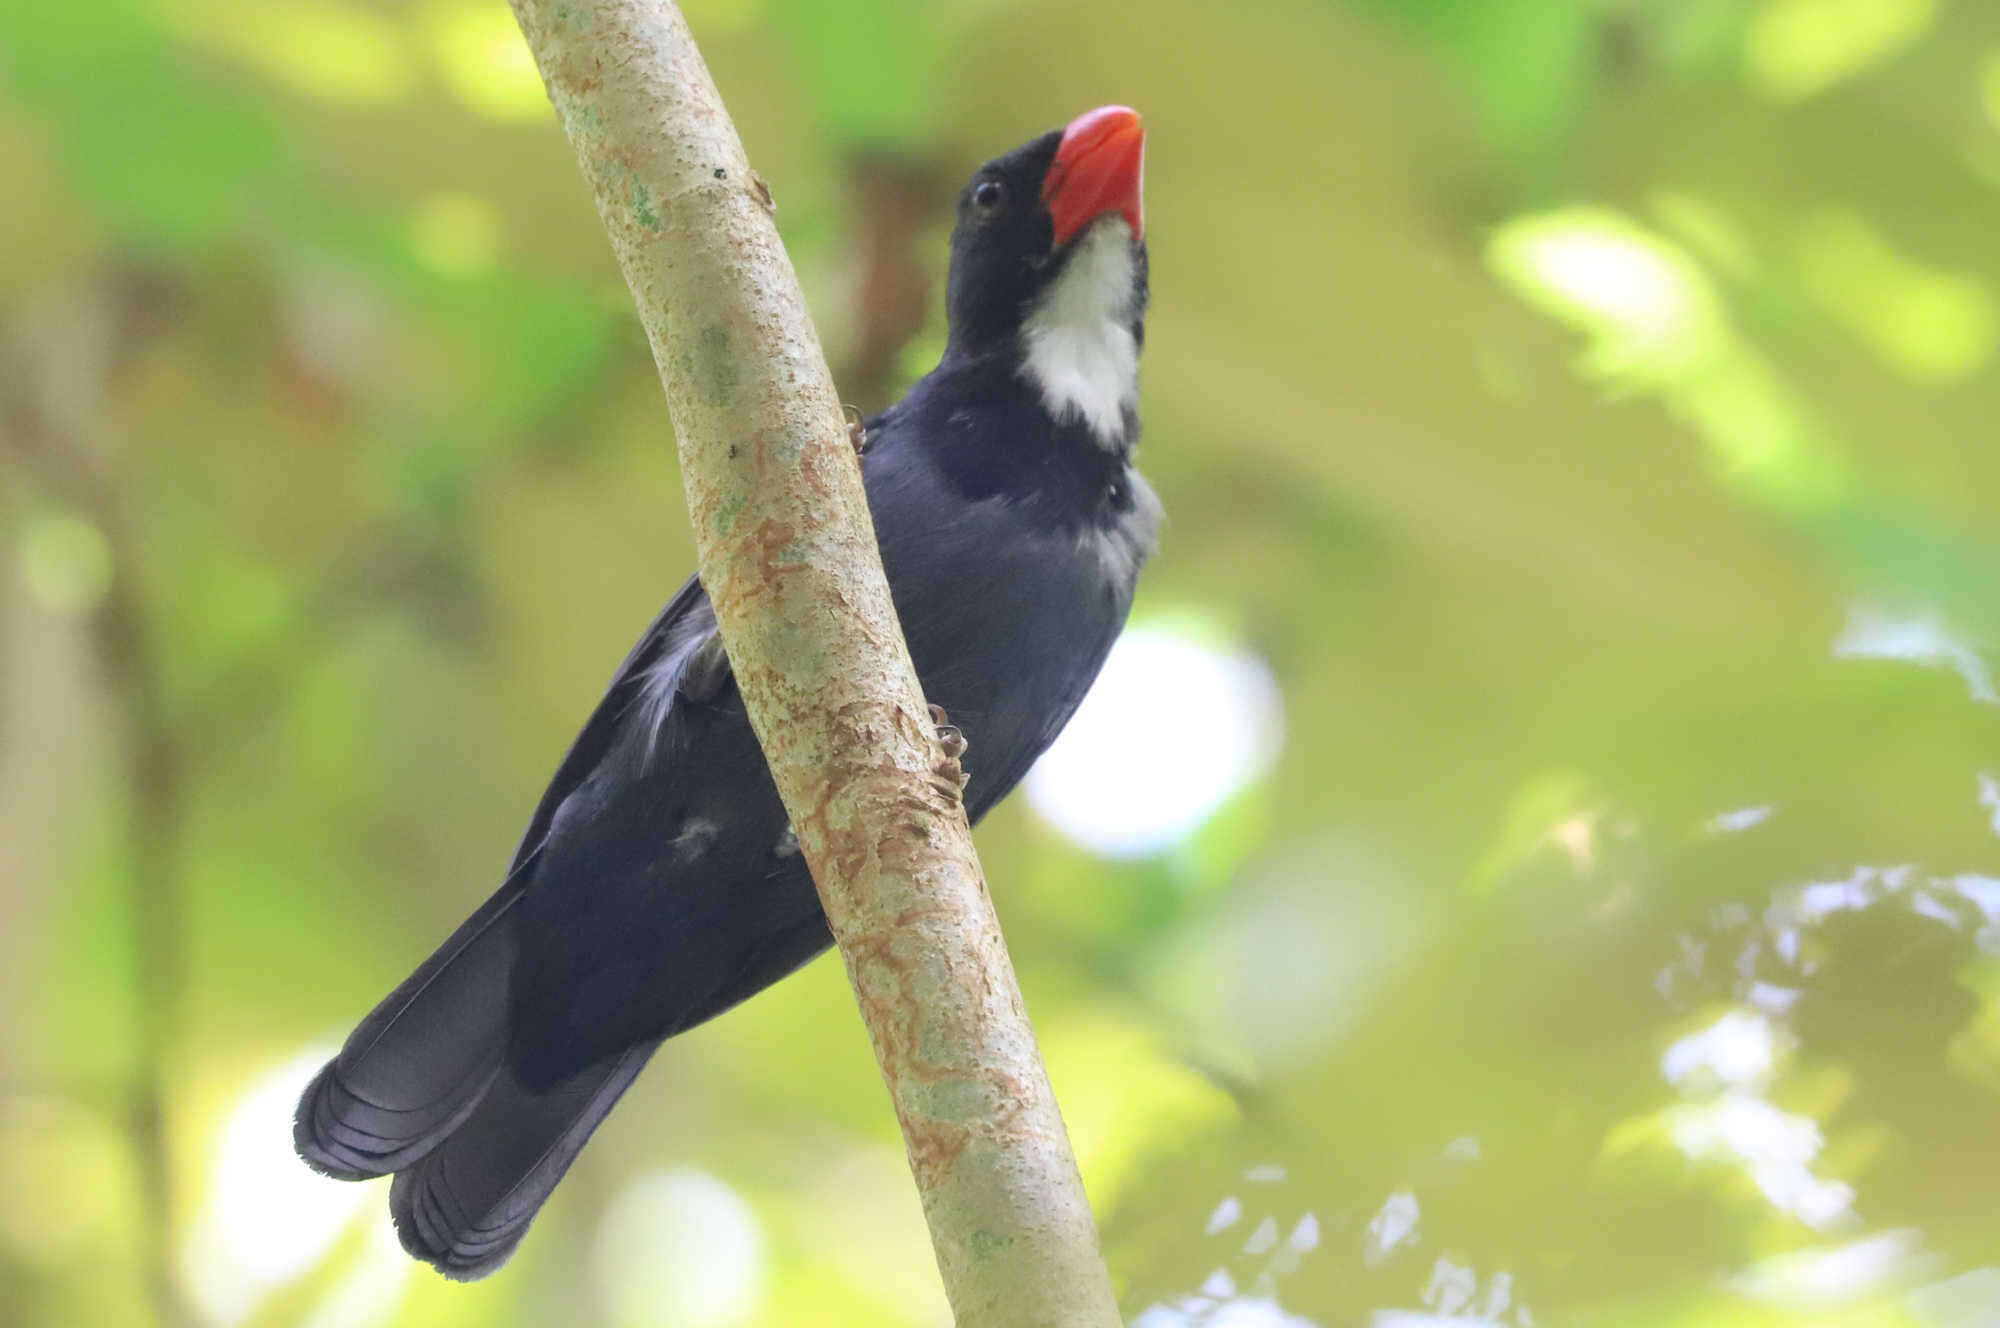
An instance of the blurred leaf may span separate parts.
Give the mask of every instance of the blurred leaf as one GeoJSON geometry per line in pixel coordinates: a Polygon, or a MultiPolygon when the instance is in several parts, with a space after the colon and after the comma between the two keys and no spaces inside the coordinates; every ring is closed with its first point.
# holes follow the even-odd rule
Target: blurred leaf
{"type": "Polygon", "coordinates": [[[396,101],[410,94],[415,83],[415,67],[402,28],[387,19],[355,5],[316,0],[284,0],[271,4],[191,4],[177,3],[169,16],[185,30],[219,49],[228,51],[271,77],[304,94],[335,102],[370,104],[396,101]]]}
{"type": "Polygon", "coordinates": [[[276,127],[212,85],[207,87],[172,62],[164,36],[136,0],[107,0],[85,7],[29,6],[10,21],[9,83],[26,104],[50,117],[67,142],[66,157],[78,183],[111,221],[150,241],[181,245],[211,242],[284,187],[284,156],[276,127]]]}
{"type": "Polygon", "coordinates": [[[1550,152],[1572,132],[1586,109],[1599,39],[1600,6],[1587,0],[1550,0],[1530,5],[1502,5],[1479,0],[1366,0],[1369,5],[1416,29],[1431,41],[1469,85],[1481,108],[1484,129],[1496,145],[1516,158],[1550,152]]]}
{"type": "Polygon", "coordinates": [[[1493,848],[1472,874],[1468,886],[1476,892],[1493,889],[1504,882],[1506,878],[1542,854],[1568,844],[1572,853],[1584,852],[1595,834],[1594,825],[1598,815],[1586,779],[1572,772],[1557,772],[1535,778],[1514,796],[1493,848]]]}
{"type": "Polygon", "coordinates": [[[1899,369],[1925,381],[1950,381],[1974,375],[1991,360],[1996,336],[1996,313],[1992,296],[1975,277],[1935,270],[1895,252],[1865,220],[1854,213],[1821,211],[1807,218],[1800,240],[1800,262],[1808,289],[1845,323],[1899,369]]]}
{"type": "Polygon", "coordinates": [[[438,68],[447,86],[462,103],[479,114],[501,121],[530,123],[550,120],[554,114],[534,60],[508,7],[496,0],[431,0],[424,13],[424,27],[438,68]]]}
{"type": "Polygon", "coordinates": [[[833,140],[849,148],[896,149],[927,143],[938,137],[936,82],[946,44],[946,5],[921,3],[916,0],[859,0],[834,7],[807,0],[770,0],[771,11],[805,74],[806,85],[833,140]]]}
{"type": "Polygon", "coordinates": [[[1911,44],[1929,27],[1933,14],[1932,0],[1765,0],[1750,30],[1747,51],[1750,70],[1766,91],[1782,99],[1808,97],[1911,44]]]}

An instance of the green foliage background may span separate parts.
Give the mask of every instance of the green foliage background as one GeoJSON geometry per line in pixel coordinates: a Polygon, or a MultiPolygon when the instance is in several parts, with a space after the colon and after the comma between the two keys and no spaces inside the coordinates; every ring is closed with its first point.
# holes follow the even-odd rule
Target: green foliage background
{"type": "MultiPolygon", "coordinates": [[[[1268,660],[1285,694],[1279,765],[1177,850],[1133,864],[1096,860],[1013,803],[981,830],[981,846],[1129,1311],[1154,1322],[1390,1324],[1395,1310],[1514,1324],[1986,1324],[2000,1315],[2000,405],[2000,9],[1979,0],[1277,0],[1253,6],[698,0],[685,6],[764,178],[838,371],[878,329],[865,278],[877,260],[918,282],[943,259],[938,202],[975,161],[1103,101],[1145,111],[1155,300],[1145,362],[1146,465],[1172,517],[1139,617],[1198,620],[1268,660]],[[1751,1063],[1680,1074],[1670,1050],[1721,1027],[1751,1063]],[[885,162],[917,201],[877,218],[885,162]]],[[[941,1324],[934,1270],[865,1038],[831,960],[663,1051],[504,1274],[470,1289],[412,1273],[383,1246],[383,1197],[294,1176],[279,1116],[240,1106],[271,1073],[333,1040],[487,892],[545,778],[615,662],[692,561],[657,383],[594,216],[505,8],[488,0],[103,0],[10,8],[0,34],[0,1323],[941,1324]],[[726,1219],[762,1252],[719,1292],[709,1228],[726,1219]],[[626,1183],[662,1168],[681,1207],[634,1226],[626,1183]]],[[[905,382],[939,345],[935,291],[888,341],[905,382]]]]}

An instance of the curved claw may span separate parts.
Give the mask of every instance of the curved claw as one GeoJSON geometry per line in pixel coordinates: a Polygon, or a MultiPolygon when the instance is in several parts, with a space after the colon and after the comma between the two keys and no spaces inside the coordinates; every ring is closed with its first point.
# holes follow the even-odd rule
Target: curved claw
{"type": "Polygon", "coordinates": [[[960,759],[968,749],[968,743],[961,730],[955,726],[946,724],[938,726],[937,733],[940,744],[947,759],[954,762],[960,759]]]}
{"type": "Polygon", "coordinates": [[[931,703],[929,709],[939,743],[941,756],[934,770],[934,775],[941,790],[954,797],[960,795],[969,779],[960,762],[970,745],[958,726],[950,724],[946,709],[931,703]]]}

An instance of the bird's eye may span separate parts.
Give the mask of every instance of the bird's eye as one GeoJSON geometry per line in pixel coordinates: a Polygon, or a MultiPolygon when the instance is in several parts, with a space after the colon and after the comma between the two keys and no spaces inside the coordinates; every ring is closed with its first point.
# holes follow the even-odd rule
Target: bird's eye
{"type": "Polygon", "coordinates": [[[1006,192],[1004,185],[1000,181],[988,179],[978,184],[972,192],[972,202],[981,212],[990,213],[998,209],[1005,200],[1006,192]]]}

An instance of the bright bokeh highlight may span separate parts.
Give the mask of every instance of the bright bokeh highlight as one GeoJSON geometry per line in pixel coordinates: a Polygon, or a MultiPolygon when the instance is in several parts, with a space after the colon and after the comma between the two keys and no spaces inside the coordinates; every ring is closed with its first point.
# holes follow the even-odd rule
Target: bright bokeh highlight
{"type": "Polygon", "coordinates": [[[1873,226],[1854,212],[1827,211],[1813,215],[1803,229],[1800,242],[1800,268],[1808,287],[1844,324],[1898,370],[1920,380],[1955,381],[1974,375],[1991,361],[1996,339],[1996,313],[1992,296],[1976,278],[1934,269],[1896,251],[1873,226]]]}
{"type": "Polygon", "coordinates": [[[1733,326],[1717,284],[1685,249],[1618,212],[1594,208],[1576,208],[1518,218],[1497,229],[1486,252],[1493,273],[1529,303],[1577,328],[1590,337],[1581,368],[1618,391],[1652,393],[1702,437],[1729,482],[1759,501],[1796,514],[1821,510],[1841,503],[1852,484],[1809,413],[1768,362],[1733,326]]]}
{"type": "Polygon", "coordinates": [[[626,1185],[604,1212],[593,1250],[596,1284],[616,1328],[723,1328],[752,1322],[763,1292],[767,1258],[763,1228],[749,1204],[723,1180],[696,1168],[676,1168],[643,1174],[626,1185]]]}
{"type": "Polygon", "coordinates": [[[457,192],[440,192],[422,201],[411,220],[412,249],[425,264],[444,275],[459,276],[474,274],[492,266],[501,248],[501,219],[490,202],[476,195],[457,192]]]}
{"type": "Polygon", "coordinates": [[[383,1185],[344,1183],[317,1175],[299,1163],[292,1146],[292,1119],[301,1091],[336,1047],[313,1047],[257,1076],[237,1099],[212,1139],[205,1196],[181,1252],[180,1271],[190,1299],[208,1322],[226,1327],[248,1321],[264,1296],[305,1273],[327,1254],[365,1207],[383,1224],[383,1185]]]}
{"type": "Polygon", "coordinates": [[[528,122],[544,119],[552,114],[547,94],[529,50],[507,5],[489,0],[435,0],[424,13],[423,26],[438,73],[454,96],[476,114],[499,121],[528,122]]]}
{"type": "Polygon", "coordinates": [[[1933,18],[1933,0],[1767,0],[1752,24],[1747,49],[1748,65],[1754,81],[1775,97],[1791,100],[1812,96],[1909,46],[1927,30],[1933,18]]]}
{"type": "Polygon", "coordinates": [[[1218,646],[1169,626],[1131,628],[1117,643],[1067,729],[1030,772],[1023,786],[1030,805],[1049,823],[1091,851],[1110,858],[1139,858],[1167,849],[1193,833],[1227,801],[1270,768],[1282,743],[1282,701],[1274,678],[1263,661],[1245,651],[1218,646]]]}

